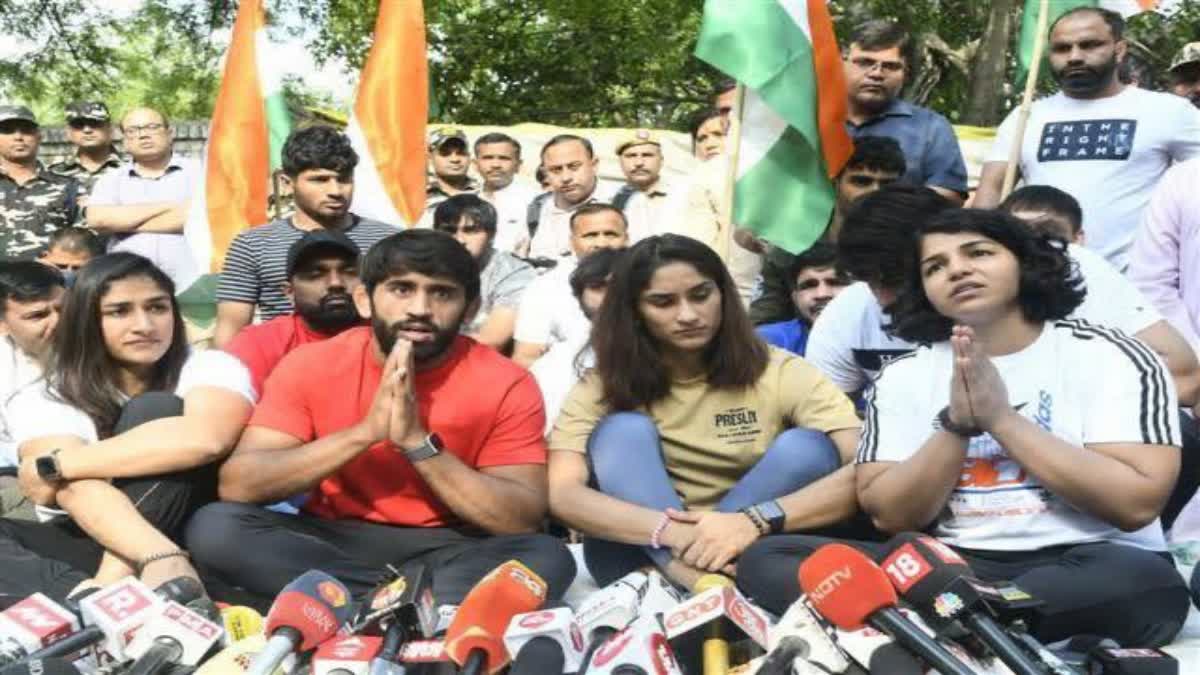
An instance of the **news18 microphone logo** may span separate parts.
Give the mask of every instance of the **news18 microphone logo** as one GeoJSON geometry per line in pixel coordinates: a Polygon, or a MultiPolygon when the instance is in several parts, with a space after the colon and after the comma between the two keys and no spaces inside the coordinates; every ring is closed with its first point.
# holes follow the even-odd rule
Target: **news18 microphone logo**
{"type": "Polygon", "coordinates": [[[932,572],[932,566],[915,548],[911,543],[905,543],[890,554],[884,561],[882,567],[900,593],[906,593],[919,581],[932,572]]]}

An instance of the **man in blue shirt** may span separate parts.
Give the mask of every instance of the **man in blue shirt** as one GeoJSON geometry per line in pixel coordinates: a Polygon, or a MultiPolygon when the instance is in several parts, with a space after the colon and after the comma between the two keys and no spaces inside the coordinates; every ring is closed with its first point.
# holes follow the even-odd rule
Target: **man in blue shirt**
{"type": "Polygon", "coordinates": [[[897,140],[908,162],[904,182],[929,187],[945,197],[961,204],[967,192],[967,178],[965,164],[951,125],[942,115],[898,98],[913,61],[911,37],[905,29],[890,21],[874,20],[860,25],[853,33],[844,55],[844,66],[848,95],[847,130],[853,139],[863,135],[888,136],[897,140]]]}
{"type": "Polygon", "coordinates": [[[827,304],[850,283],[850,279],[836,268],[836,248],[830,244],[821,242],[796,257],[790,270],[791,297],[797,316],[790,320],[759,326],[756,330],[760,337],[770,344],[800,355],[804,354],[810,328],[817,317],[827,304]]]}

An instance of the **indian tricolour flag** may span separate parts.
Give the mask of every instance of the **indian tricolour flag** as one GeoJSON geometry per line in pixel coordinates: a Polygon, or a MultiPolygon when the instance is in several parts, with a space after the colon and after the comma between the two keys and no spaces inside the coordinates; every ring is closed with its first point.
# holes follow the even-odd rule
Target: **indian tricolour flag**
{"type": "Polygon", "coordinates": [[[271,171],[279,166],[282,146],[290,130],[290,118],[284,101],[279,77],[273,66],[270,43],[267,38],[262,0],[245,0],[240,4],[211,121],[205,152],[204,179],[194,196],[185,234],[201,273],[219,273],[228,246],[240,231],[267,222],[271,171]]]}
{"type": "Polygon", "coordinates": [[[426,167],[425,128],[428,111],[428,83],[424,15],[421,0],[385,0],[380,2],[373,42],[361,76],[347,133],[360,158],[355,173],[355,191],[351,210],[358,215],[397,225],[413,225],[421,215],[425,204],[426,167]]]}
{"type": "MultiPolygon", "coordinates": [[[[1116,12],[1127,18],[1144,12],[1153,11],[1168,13],[1182,5],[1182,0],[1049,0],[1047,26],[1051,25],[1059,17],[1066,12],[1079,7],[1098,7],[1116,12]]],[[[1019,72],[1022,81],[1033,59],[1034,45],[1038,39],[1045,39],[1045,36],[1039,36],[1037,31],[1038,17],[1041,0],[1025,0],[1018,53],[1019,72]]]]}
{"type": "Polygon", "coordinates": [[[824,233],[834,207],[835,195],[832,181],[852,152],[852,143],[845,129],[847,97],[841,59],[825,0],[707,0],[696,55],[745,86],[732,221],[794,254],[809,248],[824,233]]]}

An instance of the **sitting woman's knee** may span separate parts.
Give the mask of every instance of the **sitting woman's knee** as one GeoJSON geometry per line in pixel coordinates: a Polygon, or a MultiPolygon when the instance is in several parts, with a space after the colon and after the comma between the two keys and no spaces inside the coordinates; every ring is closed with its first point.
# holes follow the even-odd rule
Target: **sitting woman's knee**
{"type": "Polygon", "coordinates": [[[148,422],[158,419],[181,416],[184,410],[184,402],[180,397],[172,393],[163,391],[151,391],[133,397],[122,406],[121,413],[113,429],[113,434],[117,435],[148,422]]]}

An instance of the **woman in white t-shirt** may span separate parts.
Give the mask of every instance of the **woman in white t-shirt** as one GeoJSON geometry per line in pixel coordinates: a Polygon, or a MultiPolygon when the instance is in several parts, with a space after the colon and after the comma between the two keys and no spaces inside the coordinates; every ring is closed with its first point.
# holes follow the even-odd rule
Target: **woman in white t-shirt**
{"type": "Polygon", "coordinates": [[[190,355],[171,279],[146,258],[130,253],[116,253],[97,258],[83,268],[66,298],[44,378],[17,393],[9,407],[21,461],[21,489],[38,505],[42,523],[0,521],[0,593],[25,594],[38,590],[60,600],[82,584],[104,584],[133,573],[152,586],[179,576],[196,577],[185,552],[174,541],[193,510],[215,498],[215,461],[234,444],[229,429],[243,427],[254,399],[247,372],[230,356],[216,351],[190,355]]]}
{"type": "MultiPolygon", "coordinates": [[[[896,334],[924,346],[885,365],[870,394],[857,459],[858,502],[883,532],[927,530],[955,548],[984,580],[1009,580],[1045,603],[1030,620],[1033,633],[1045,643],[1083,634],[1112,638],[1125,646],[1156,646],[1169,642],[1181,627],[1188,611],[1187,590],[1167,551],[1158,516],[1177,478],[1180,460],[1176,393],[1168,371],[1151,349],[1122,332],[1068,317],[1086,293],[1061,240],[1034,233],[1027,225],[1001,212],[960,210],[941,213],[915,229],[914,270],[892,313],[896,334]]],[[[769,568],[791,568],[820,541],[783,541],[746,552],[738,580],[757,598],[786,602],[798,593],[769,568]]]]}

